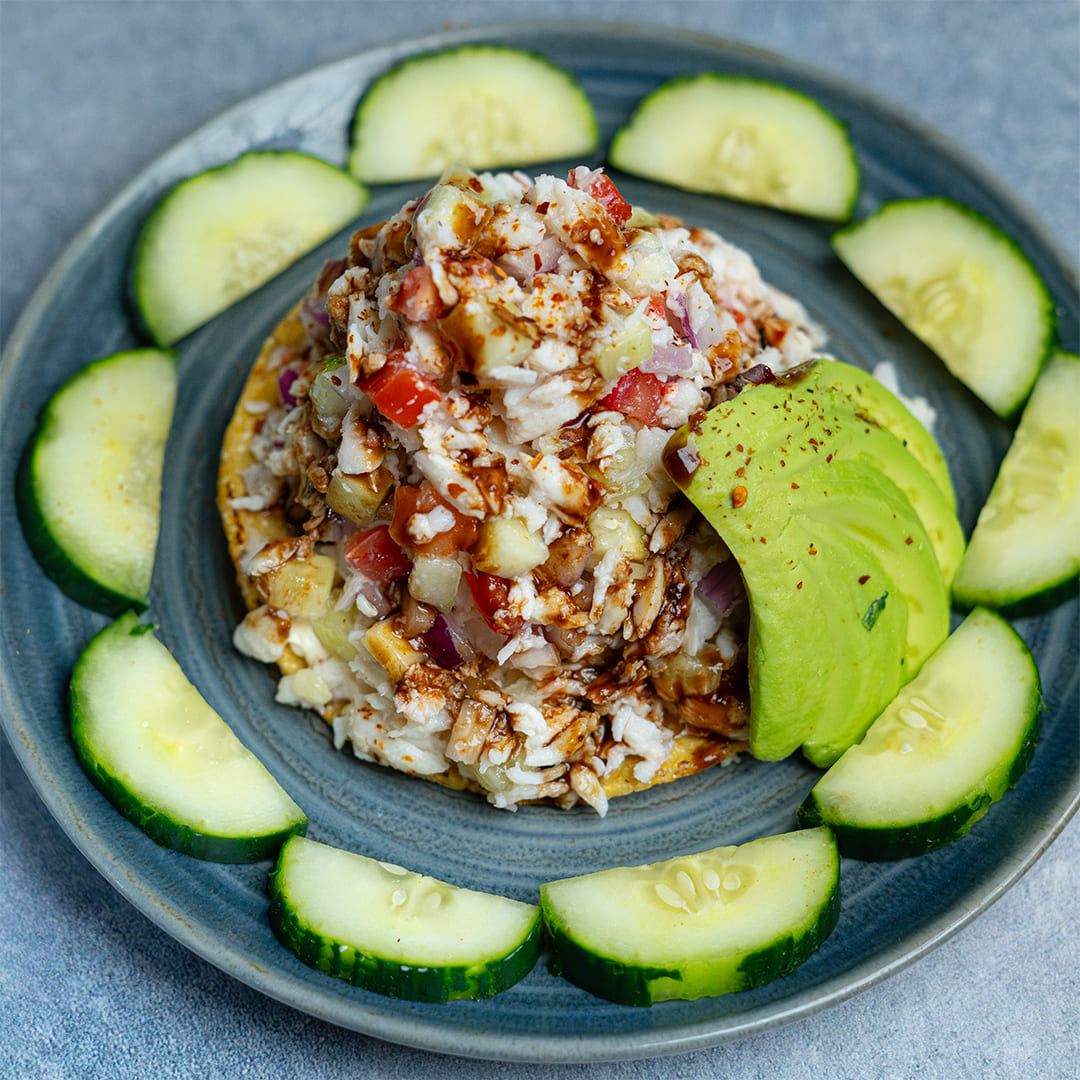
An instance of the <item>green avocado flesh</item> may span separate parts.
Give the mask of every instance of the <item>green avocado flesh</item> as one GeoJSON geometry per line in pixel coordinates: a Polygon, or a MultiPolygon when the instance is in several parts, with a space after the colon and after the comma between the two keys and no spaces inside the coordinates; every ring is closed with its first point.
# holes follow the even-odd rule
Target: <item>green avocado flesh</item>
{"type": "Polygon", "coordinates": [[[949,633],[949,595],[946,581],[960,557],[962,535],[946,495],[898,437],[870,417],[865,404],[833,387],[834,363],[818,360],[766,385],[752,386],[673,437],[666,456],[673,477],[722,538],[740,564],[751,608],[749,651],[752,752],[761,759],[778,760],[801,748],[813,764],[826,767],[855,742],[949,633]],[[938,558],[947,559],[952,569],[943,572],[938,558]]]}
{"type": "Polygon", "coordinates": [[[902,442],[913,457],[930,473],[951,507],[955,510],[956,498],[946,461],[934,437],[893,394],[874,378],[860,368],[836,360],[818,360],[813,363],[806,375],[807,382],[817,386],[832,388],[846,395],[863,411],[902,442]]]}

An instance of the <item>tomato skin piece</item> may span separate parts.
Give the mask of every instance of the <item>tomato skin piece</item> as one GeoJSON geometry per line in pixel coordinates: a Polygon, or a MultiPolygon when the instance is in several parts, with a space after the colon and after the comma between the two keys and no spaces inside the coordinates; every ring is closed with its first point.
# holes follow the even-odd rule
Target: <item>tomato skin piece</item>
{"type": "Polygon", "coordinates": [[[387,307],[413,321],[429,321],[442,317],[449,309],[442,299],[430,268],[426,265],[413,266],[401,281],[396,291],[387,300],[387,307]]]}
{"type": "Polygon", "coordinates": [[[664,395],[664,382],[655,375],[635,368],[622,375],[610,392],[601,399],[601,404],[610,409],[619,412],[648,426],[656,423],[658,414],[664,395]]]}
{"type": "Polygon", "coordinates": [[[643,313],[645,318],[655,329],[667,325],[666,300],[664,295],[653,295],[648,297],[643,313]]]}
{"type": "Polygon", "coordinates": [[[424,409],[429,403],[442,401],[442,394],[434,384],[422,375],[406,361],[402,351],[396,349],[388,355],[385,365],[380,370],[358,382],[359,389],[366,394],[385,417],[402,428],[411,428],[419,422],[424,409]]]}
{"type": "Polygon", "coordinates": [[[620,226],[624,226],[632,213],[632,207],[621,195],[613,181],[606,175],[602,174],[585,190],[598,202],[603,206],[613,220],[620,226]]]}
{"type": "Polygon", "coordinates": [[[632,215],[634,209],[621,195],[614,183],[606,174],[600,173],[586,186],[580,188],[578,173],[584,174],[588,171],[583,166],[570,173],[567,183],[569,187],[584,191],[604,207],[607,213],[618,226],[623,227],[632,215]]]}
{"type": "Polygon", "coordinates": [[[370,529],[352,534],[344,543],[343,554],[349,565],[382,588],[409,574],[413,564],[407,553],[392,539],[388,526],[383,524],[370,529]]]}
{"type": "Polygon", "coordinates": [[[470,548],[475,541],[478,527],[476,520],[465,516],[428,485],[417,487],[402,484],[394,491],[393,516],[389,528],[390,535],[397,544],[418,554],[429,556],[449,556],[470,548]],[[410,534],[406,526],[412,515],[429,513],[438,507],[445,509],[453,515],[455,523],[450,529],[435,534],[430,541],[418,542],[410,534]]]}
{"type": "Polygon", "coordinates": [[[517,634],[526,623],[523,617],[506,609],[511,584],[507,579],[480,571],[471,574],[467,573],[463,575],[479,611],[487,624],[494,632],[508,637],[517,634]]]}

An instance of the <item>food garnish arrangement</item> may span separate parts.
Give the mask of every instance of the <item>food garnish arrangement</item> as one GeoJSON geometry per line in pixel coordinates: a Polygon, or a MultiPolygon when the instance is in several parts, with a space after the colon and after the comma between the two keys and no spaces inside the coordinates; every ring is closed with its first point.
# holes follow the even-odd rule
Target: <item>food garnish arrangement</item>
{"type": "Polygon", "coordinates": [[[552,969],[591,993],[632,1006],[746,990],[792,972],[838,925],[840,861],[912,858],[959,839],[1019,780],[1035,750],[1042,701],[1035,659],[1006,619],[1074,597],[1080,564],[1080,358],[1058,349],[1052,298],[1019,247],[984,216],[942,197],[895,201],[852,223],[861,179],[846,128],[812,99],[775,83],[715,72],[669,81],[645,98],[609,143],[607,165],[521,171],[546,162],[597,160],[599,133],[591,104],[572,75],[537,55],[502,46],[464,46],[404,61],[369,85],[355,110],[347,171],[298,152],[256,150],[176,185],[147,218],[131,256],[132,297],[150,346],[90,362],[54,393],[21,460],[16,490],[25,535],[44,570],[71,599],[116,619],[87,644],[70,679],[72,746],[95,785],[154,841],[205,860],[272,863],[268,919],[279,939],[305,963],[378,993],[427,1002],[489,997],[525,978],[545,951],[552,969]],[[579,815],[618,813],[618,797],[747,758],[773,762],[799,752],[821,772],[787,833],[543,884],[536,905],[460,887],[307,838],[308,816],[203,699],[140,613],[149,606],[166,444],[177,387],[176,344],[362,213],[372,184],[430,181],[387,220],[362,226],[280,321],[254,362],[222,445],[217,506],[247,613],[233,635],[238,652],[277,667],[276,701],[321,714],[339,752],[486,798],[494,815],[545,802],[579,815]],[[988,407],[1017,427],[973,534],[964,540],[950,471],[920,408],[867,372],[829,355],[825,333],[799,301],[763,280],[750,256],[712,231],[625,201],[618,173],[836,223],[835,256],[988,407]],[[953,607],[968,614],[950,634],[953,607]]]}

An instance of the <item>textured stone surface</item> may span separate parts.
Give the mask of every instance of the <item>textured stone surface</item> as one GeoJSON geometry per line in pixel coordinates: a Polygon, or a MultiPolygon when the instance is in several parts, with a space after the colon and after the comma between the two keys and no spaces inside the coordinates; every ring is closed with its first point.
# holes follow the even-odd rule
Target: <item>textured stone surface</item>
{"type": "MultiPolygon", "coordinates": [[[[0,958],[0,1077],[107,1078],[262,1076],[512,1078],[552,1075],[587,1078],[822,1077],[1070,1077],[1080,1051],[1080,958],[1075,897],[1080,893],[1080,822],[1074,820],[1035,868],[972,925],[908,969],[822,1014],[748,1040],[672,1059],[550,1069],[436,1058],[340,1030],[257,994],[191,954],[130,907],[82,857],[40,803],[6,742],[0,745],[0,900],[6,946],[0,958]]],[[[78,229],[144,164],[219,111],[278,81],[365,47],[440,29],[444,10],[432,3],[72,2],[2,0],[0,9],[0,336],[6,338],[32,290],[78,229]]],[[[1080,81],[1080,8],[1074,3],[876,2],[535,3],[457,2],[453,22],[479,24],[499,19],[588,17],[655,24],[660,49],[664,26],[701,30],[809,60],[880,91],[972,152],[1037,211],[1075,262],[1080,246],[1080,81]]]]}

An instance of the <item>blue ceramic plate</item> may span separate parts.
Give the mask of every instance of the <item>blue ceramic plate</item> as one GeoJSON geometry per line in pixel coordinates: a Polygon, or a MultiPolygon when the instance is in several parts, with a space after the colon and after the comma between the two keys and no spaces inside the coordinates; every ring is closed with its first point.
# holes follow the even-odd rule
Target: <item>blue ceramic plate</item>
{"type": "MultiPolygon", "coordinates": [[[[694,1049],[770,1028],[831,1004],[918,958],[989,905],[1038,857],[1074,810],[1078,799],[1077,602],[1017,625],[1037,656],[1047,692],[1044,734],[1028,776],[960,843],[918,860],[882,865],[844,861],[842,924],[820,950],[793,975],[750,993],[639,1010],[593,998],[538,966],[520,985],[488,1002],[429,1006],[382,998],[306,968],[276,942],[266,922],[265,864],[236,868],[199,862],[156,846],[115,812],[83,775],[68,742],[64,696],[72,662],[104,620],[68,601],[39,573],[14,519],[11,466],[3,484],[2,701],[7,734],[42,798],[79,848],[129,901],[193,951],[262,992],[342,1026],[415,1047],[482,1058],[554,1061],[636,1057],[694,1049]]],[[[274,704],[272,672],[232,651],[229,634],[242,613],[214,504],[218,446],[245,375],[264,337],[313,278],[324,257],[344,251],[347,231],[181,344],[180,395],[166,463],[162,532],[150,616],[194,683],[310,814],[312,836],[463,885],[534,901],[544,879],[657,859],[788,830],[816,774],[798,759],[770,765],[747,761],[616,801],[607,817],[537,808],[500,813],[477,799],[355,761],[334,751],[320,720],[274,704]]],[[[1077,300],[1067,265],[1034,219],[991,177],[930,131],[863,90],[806,67],[729,43],[672,33],[659,51],[652,31],[594,26],[518,26],[453,34],[370,52],[311,72],[239,106],[194,134],[137,177],[75,240],[30,303],[4,354],[0,390],[6,446],[22,447],[38,410],[64,378],[90,360],[138,342],[124,301],[126,259],[147,211],[173,182],[252,148],[290,147],[344,164],[351,113],[365,84],[401,57],[464,40],[491,39],[536,49],[576,72],[597,109],[605,142],[642,96],[673,75],[716,68],[784,81],[818,99],[849,124],[865,177],[858,217],[894,197],[942,193],[980,208],[1023,244],[1061,306],[1063,344],[1077,349],[1077,300]]],[[[799,296],[828,331],[835,354],[869,368],[886,358],[897,363],[905,391],[927,396],[939,411],[939,433],[957,484],[962,521],[971,527],[1010,435],[855,283],[829,251],[829,225],[619,178],[628,199],[717,230],[752,253],[767,279],[799,296]]],[[[402,185],[376,190],[364,221],[379,221],[418,189],[402,185]]]]}

